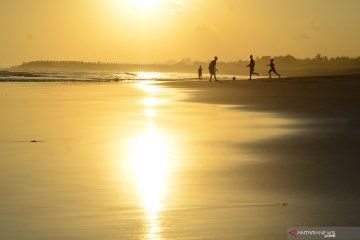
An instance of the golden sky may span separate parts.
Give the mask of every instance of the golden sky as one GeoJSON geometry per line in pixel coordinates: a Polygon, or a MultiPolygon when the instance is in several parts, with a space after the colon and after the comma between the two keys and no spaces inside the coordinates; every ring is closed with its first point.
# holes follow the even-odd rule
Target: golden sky
{"type": "Polygon", "coordinates": [[[39,60],[74,60],[116,62],[130,62],[153,63],[190,58],[194,60],[208,60],[217,54],[220,60],[225,61],[247,59],[250,53],[256,56],[268,56],[291,54],[297,57],[311,57],[319,53],[330,56],[360,56],[360,0],[354,0],[0,0],[0,66],[5,67],[18,64],[24,61],[39,60]]]}

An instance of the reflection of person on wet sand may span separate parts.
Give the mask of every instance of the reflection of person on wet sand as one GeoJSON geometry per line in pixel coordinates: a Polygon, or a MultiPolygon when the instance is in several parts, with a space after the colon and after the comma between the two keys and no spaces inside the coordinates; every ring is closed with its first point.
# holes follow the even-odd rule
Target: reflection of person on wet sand
{"type": "Polygon", "coordinates": [[[281,77],[280,74],[278,74],[276,70],[275,68],[274,59],[271,59],[270,64],[266,66],[270,66],[270,70],[268,71],[269,75],[269,78],[272,78],[271,73],[272,72],[273,72],[277,75],[278,75],[279,79],[281,77]]]}
{"type": "Polygon", "coordinates": [[[198,77],[200,81],[202,78],[202,70],[203,72],[202,67],[200,64],[198,71],[198,77]]]}
{"type": "Polygon", "coordinates": [[[216,77],[216,71],[217,71],[216,67],[217,59],[219,59],[215,56],[213,61],[210,62],[209,67],[210,77],[209,81],[210,83],[212,79],[212,75],[213,77],[214,75],[215,81],[218,81],[216,77]]]}
{"type": "Polygon", "coordinates": [[[249,80],[253,79],[252,78],[253,73],[254,74],[258,76],[259,76],[259,74],[255,72],[254,73],[255,65],[255,61],[253,59],[253,55],[250,55],[250,61],[249,65],[246,66],[250,68],[250,76],[249,80]]]}

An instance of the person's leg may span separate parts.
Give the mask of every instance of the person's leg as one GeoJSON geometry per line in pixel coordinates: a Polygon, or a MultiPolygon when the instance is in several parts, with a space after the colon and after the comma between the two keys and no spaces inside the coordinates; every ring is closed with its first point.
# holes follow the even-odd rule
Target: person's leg
{"type": "Polygon", "coordinates": [[[214,74],[215,81],[218,81],[216,75],[216,71],[214,74]]]}
{"type": "Polygon", "coordinates": [[[278,71],[274,71],[274,73],[278,75],[279,78],[282,76],[278,73],[276,72],[278,71]]]}
{"type": "Polygon", "coordinates": [[[210,77],[209,82],[211,82],[213,74],[211,73],[210,72],[210,77]]]}
{"type": "Polygon", "coordinates": [[[269,78],[272,78],[271,74],[272,70],[270,70],[268,71],[269,75],[269,78]]]}

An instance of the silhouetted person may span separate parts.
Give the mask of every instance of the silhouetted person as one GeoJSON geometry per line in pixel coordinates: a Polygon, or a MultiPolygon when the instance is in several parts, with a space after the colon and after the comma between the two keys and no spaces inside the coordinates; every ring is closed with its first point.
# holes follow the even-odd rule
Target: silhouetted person
{"type": "Polygon", "coordinates": [[[276,70],[275,68],[274,59],[271,59],[270,64],[266,66],[270,66],[270,70],[268,71],[269,75],[269,78],[272,78],[271,73],[272,72],[273,72],[277,75],[278,75],[279,79],[281,77],[280,74],[278,74],[276,70]]]}
{"type": "Polygon", "coordinates": [[[210,78],[209,81],[210,83],[212,79],[212,75],[213,77],[214,75],[215,81],[218,81],[216,77],[216,71],[217,71],[216,67],[217,59],[218,59],[215,55],[214,60],[211,61],[209,65],[210,78]]]}
{"type": "Polygon", "coordinates": [[[200,81],[202,78],[202,72],[203,70],[201,65],[200,64],[198,71],[198,77],[200,81]]]}
{"type": "Polygon", "coordinates": [[[254,73],[255,67],[255,61],[253,59],[253,55],[250,55],[250,61],[249,65],[246,66],[250,68],[250,76],[249,80],[253,79],[252,78],[253,73],[254,74],[258,76],[259,76],[259,74],[255,72],[254,73]]]}

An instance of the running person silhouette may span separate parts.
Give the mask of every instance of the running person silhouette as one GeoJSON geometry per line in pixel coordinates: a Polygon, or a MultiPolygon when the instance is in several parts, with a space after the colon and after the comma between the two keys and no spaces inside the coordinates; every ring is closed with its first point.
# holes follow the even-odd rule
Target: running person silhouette
{"type": "Polygon", "coordinates": [[[210,77],[209,81],[210,83],[212,79],[212,75],[213,77],[214,75],[215,81],[218,81],[216,77],[216,73],[217,69],[216,68],[216,64],[218,59],[215,55],[214,60],[211,61],[209,65],[209,69],[210,77]]]}
{"type": "Polygon", "coordinates": [[[272,72],[276,74],[276,76],[277,74],[279,78],[281,77],[280,74],[278,74],[275,68],[274,59],[271,59],[270,62],[271,63],[266,66],[270,66],[270,70],[268,71],[269,75],[269,78],[272,78],[271,73],[272,72]]]}
{"type": "Polygon", "coordinates": [[[258,76],[259,76],[259,74],[255,72],[254,73],[255,67],[255,61],[253,59],[253,55],[250,55],[250,61],[249,65],[246,66],[250,68],[250,76],[249,80],[253,79],[252,78],[253,73],[254,74],[258,76]]]}

